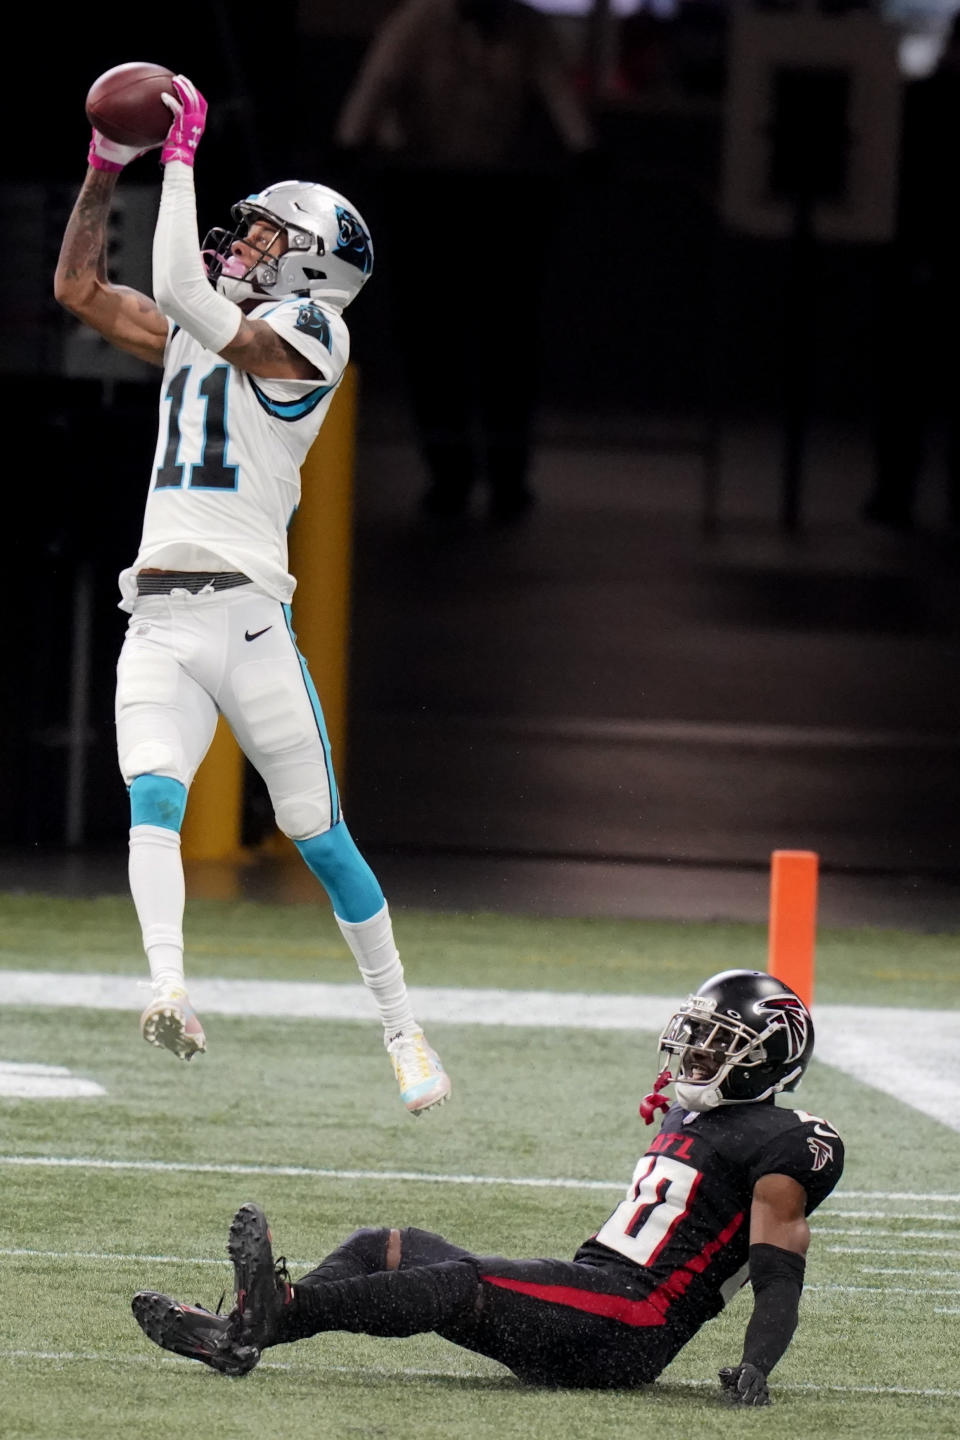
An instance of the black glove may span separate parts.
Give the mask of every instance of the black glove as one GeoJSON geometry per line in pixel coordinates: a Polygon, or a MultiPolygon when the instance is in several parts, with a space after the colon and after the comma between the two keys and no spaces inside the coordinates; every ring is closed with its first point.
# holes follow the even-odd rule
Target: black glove
{"type": "Polygon", "coordinates": [[[728,1367],[718,1371],[724,1399],[731,1404],[749,1406],[763,1406],[771,1404],[765,1375],[759,1368],[751,1364],[741,1364],[736,1367],[728,1367]]]}

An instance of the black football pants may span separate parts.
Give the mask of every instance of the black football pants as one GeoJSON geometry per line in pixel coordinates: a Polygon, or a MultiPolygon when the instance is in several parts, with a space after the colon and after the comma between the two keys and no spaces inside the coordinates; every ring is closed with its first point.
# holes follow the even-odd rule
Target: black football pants
{"type": "Polygon", "coordinates": [[[476,1255],[430,1232],[408,1227],[400,1231],[402,1250],[399,1270],[385,1270],[388,1229],[360,1229],[310,1273],[294,1283],[292,1301],[283,1313],[278,1341],[291,1341],[331,1329],[394,1337],[432,1331],[458,1345],[500,1362],[526,1383],[559,1387],[625,1388],[652,1381],[676,1351],[655,1320],[626,1322],[611,1312],[638,1310],[644,1304],[619,1274],[585,1262],[548,1259],[518,1260],[476,1255]]]}

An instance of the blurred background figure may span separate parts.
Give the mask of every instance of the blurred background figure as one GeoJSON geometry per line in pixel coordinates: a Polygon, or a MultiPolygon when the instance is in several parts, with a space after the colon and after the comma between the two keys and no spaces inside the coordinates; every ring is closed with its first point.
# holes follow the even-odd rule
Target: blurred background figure
{"type": "Polygon", "coordinates": [[[534,499],[529,476],[539,361],[539,326],[545,252],[561,234],[564,182],[579,159],[595,149],[591,124],[571,80],[550,19],[516,0],[404,0],[375,34],[336,123],[336,143],[358,159],[377,166],[382,232],[375,238],[391,287],[397,343],[404,360],[410,405],[428,481],[420,503],[425,514],[447,520],[466,514],[476,487],[486,485],[489,519],[507,523],[527,513],[534,499]]]}
{"type": "Polygon", "coordinates": [[[904,83],[899,205],[896,234],[887,258],[888,269],[878,318],[874,446],[874,486],[863,508],[864,518],[895,530],[909,531],[916,521],[921,485],[928,464],[939,462],[946,481],[944,520],[949,529],[960,532],[960,432],[956,406],[960,328],[960,194],[954,177],[956,138],[960,131],[960,19],[954,18],[934,68],[913,78],[908,74],[904,83]]]}

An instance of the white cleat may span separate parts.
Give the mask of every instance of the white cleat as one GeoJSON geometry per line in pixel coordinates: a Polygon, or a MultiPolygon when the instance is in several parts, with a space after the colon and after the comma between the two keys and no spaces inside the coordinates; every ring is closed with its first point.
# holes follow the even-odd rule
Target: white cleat
{"type": "Polygon", "coordinates": [[[401,1033],[388,1042],[387,1048],[401,1092],[401,1098],[408,1111],[415,1115],[445,1102],[451,1091],[451,1082],[436,1053],[428,1043],[420,1029],[409,1033],[401,1033]]]}
{"type": "Polygon", "coordinates": [[[156,992],[154,1000],[145,1008],[140,1017],[140,1028],[143,1039],[152,1044],[169,1050],[179,1058],[186,1060],[206,1049],[205,1035],[200,1021],[190,1003],[184,987],[167,986],[156,992]]]}

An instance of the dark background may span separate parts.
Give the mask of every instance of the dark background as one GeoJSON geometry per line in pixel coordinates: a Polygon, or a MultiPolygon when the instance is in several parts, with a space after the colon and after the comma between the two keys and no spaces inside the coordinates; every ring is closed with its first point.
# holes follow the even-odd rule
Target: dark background
{"type": "MultiPolygon", "coordinates": [[[[765,865],[771,844],[817,844],[838,868],[952,874],[957,651],[954,535],[940,509],[918,538],[868,532],[848,455],[866,485],[892,238],[811,243],[799,283],[797,241],[735,231],[722,221],[721,184],[730,7],[690,2],[668,23],[639,16],[622,36],[622,72],[593,105],[602,161],[591,173],[572,172],[556,234],[529,236],[516,216],[490,242],[548,273],[542,348],[541,504],[527,531],[492,545],[478,534],[438,543],[411,520],[418,483],[389,308],[390,254],[377,251],[377,276],[349,313],[361,376],[351,740],[345,785],[357,834],[368,853],[403,849],[765,865]],[[554,814],[548,781],[529,783],[538,763],[549,776],[550,723],[574,712],[597,733],[601,722],[803,727],[820,736],[816,775],[796,764],[796,735],[730,756],[671,736],[664,756],[640,733],[614,756],[558,763],[555,792],[586,772],[575,818],[554,814]],[[792,425],[796,447],[813,437],[828,473],[814,477],[791,518],[783,512],[792,425]],[[457,785],[485,814],[482,824],[448,825],[457,785]],[[765,815],[753,826],[731,818],[739,807],[758,813],[739,766],[762,791],[765,815]],[[429,756],[448,740],[450,769],[430,797],[429,756]],[[534,716],[542,729],[518,748],[502,727],[534,716]],[[502,660],[519,633],[530,637],[515,671],[502,660]],[[728,783],[705,797],[703,774],[727,770],[728,783]],[[617,466],[642,479],[624,490],[617,466]],[[830,800],[841,817],[830,839],[830,800]],[[676,644],[656,645],[671,623],[676,644]]],[[[113,670],[126,619],[116,607],[116,575],[136,551],[158,405],[153,382],[65,378],[56,362],[67,322],[49,293],[62,223],[82,175],[88,136],[82,97],[99,72],[131,58],[161,61],[195,79],[212,107],[198,165],[199,227],[226,222],[232,202],[262,185],[297,174],[345,188],[378,234],[377,175],[338,154],[330,137],[340,104],[385,4],[310,6],[276,0],[262,9],[198,3],[177,24],[109,5],[51,28],[21,16],[16,85],[24,100],[4,164],[8,209],[6,403],[10,532],[0,764],[5,778],[0,845],[53,853],[65,845],[120,851],[129,819],[112,743],[113,670]],[[81,817],[70,838],[65,813],[66,751],[80,581],[91,586],[89,722],[81,817]]],[[[426,282],[443,215],[421,216],[426,282]]],[[[251,841],[264,833],[263,800],[251,782],[246,823],[251,841]]],[[[583,89],[594,88],[590,22],[584,22],[583,89]]]]}

